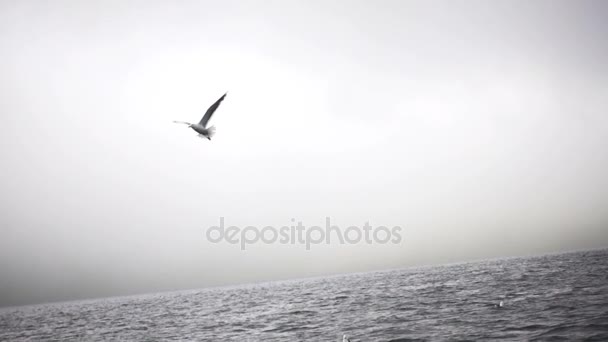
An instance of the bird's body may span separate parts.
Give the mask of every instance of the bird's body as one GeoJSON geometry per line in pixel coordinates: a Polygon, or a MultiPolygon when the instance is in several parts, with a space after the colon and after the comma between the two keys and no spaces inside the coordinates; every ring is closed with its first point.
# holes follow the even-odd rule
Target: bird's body
{"type": "Polygon", "coordinates": [[[211,127],[207,128],[199,124],[191,124],[189,127],[195,131],[201,136],[210,139],[213,135],[215,132],[215,127],[213,126],[209,126],[211,127]]]}
{"type": "Polygon", "coordinates": [[[192,129],[198,133],[199,133],[199,137],[204,138],[211,140],[215,132],[215,127],[213,126],[207,127],[208,122],[213,114],[217,109],[227,94],[227,93],[221,97],[212,105],[208,108],[205,114],[199,123],[193,124],[188,122],[182,121],[174,121],[174,123],[186,124],[192,129]]]}

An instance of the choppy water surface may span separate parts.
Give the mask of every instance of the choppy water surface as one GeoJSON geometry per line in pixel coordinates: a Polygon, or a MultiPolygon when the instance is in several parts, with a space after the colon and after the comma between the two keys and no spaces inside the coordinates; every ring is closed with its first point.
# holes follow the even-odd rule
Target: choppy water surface
{"type": "Polygon", "coordinates": [[[302,341],[341,341],[342,334],[348,334],[353,341],[492,339],[517,340],[577,340],[585,338],[608,342],[608,250],[603,250],[526,258],[520,258],[333,277],[181,292],[11,308],[0,309],[0,340],[20,341],[31,340],[125,340],[302,341]],[[503,308],[492,307],[501,300],[505,303],[503,308]]]}

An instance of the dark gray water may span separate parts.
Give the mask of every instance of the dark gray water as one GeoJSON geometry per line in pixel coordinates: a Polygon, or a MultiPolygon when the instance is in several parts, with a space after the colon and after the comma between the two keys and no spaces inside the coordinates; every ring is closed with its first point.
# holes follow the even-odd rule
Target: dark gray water
{"type": "Polygon", "coordinates": [[[509,340],[576,340],[585,339],[608,341],[608,250],[525,258],[516,258],[452,265],[292,281],[139,296],[0,309],[0,340],[20,341],[43,340],[123,340],[302,341],[341,341],[343,333],[353,341],[498,339],[509,340]],[[492,306],[501,300],[505,303],[501,309],[492,306]]]}

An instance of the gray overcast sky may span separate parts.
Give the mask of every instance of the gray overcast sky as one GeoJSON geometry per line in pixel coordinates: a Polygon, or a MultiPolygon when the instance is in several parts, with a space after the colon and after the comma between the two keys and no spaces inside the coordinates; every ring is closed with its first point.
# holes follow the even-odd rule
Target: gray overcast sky
{"type": "Polygon", "coordinates": [[[0,1],[0,158],[0,305],[18,304],[208,286],[597,247],[608,245],[608,28],[605,1],[15,1],[0,1]],[[320,245],[307,252],[302,246],[256,245],[243,252],[233,245],[207,243],[203,232],[222,217],[231,225],[285,225],[293,218],[307,225],[323,224],[326,216],[342,227],[364,224],[404,226],[403,242],[397,245],[320,245]],[[217,127],[217,136],[209,143],[171,120],[198,121],[205,109],[225,91],[230,92],[211,122],[217,127]]]}

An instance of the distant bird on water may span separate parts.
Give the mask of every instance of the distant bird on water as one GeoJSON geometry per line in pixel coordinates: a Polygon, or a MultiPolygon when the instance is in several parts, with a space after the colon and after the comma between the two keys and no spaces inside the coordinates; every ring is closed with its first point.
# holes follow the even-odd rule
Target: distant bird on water
{"type": "Polygon", "coordinates": [[[206,138],[210,140],[215,133],[215,127],[213,126],[207,127],[208,122],[221,103],[224,99],[228,93],[223,94],[216,102],[209,107],[199,123],[196,124],[192,124],[188,122],[182,121],[173,121],[174,123],[185,124],[187,125],[199,134],[198,136],[202,138],[206,138]]]}

